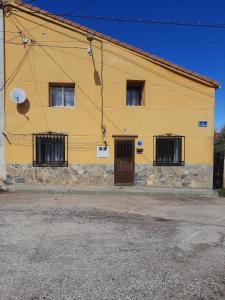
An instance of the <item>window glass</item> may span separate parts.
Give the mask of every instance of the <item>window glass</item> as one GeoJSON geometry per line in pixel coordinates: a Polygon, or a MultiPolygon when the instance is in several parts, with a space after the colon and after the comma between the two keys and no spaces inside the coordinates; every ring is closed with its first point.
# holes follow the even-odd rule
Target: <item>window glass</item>
{"type": "Polygon", "coordinates": [[[73,86],[64,85],[60,86],[54,85],[50,85],[50,104],[51,106],[60,107],[69,107],[74,106],[74,94],[75,90],[73,86]]]}
{"type": "Polygon", "coordinates": [[[51,88],[51,105],[54,106],[63,106],[62,88],[63,87],[59,87],[53,86],[51,88]]]}
{"type": "Polygon", "coordinates": [[[156,164],[159,165],[179,165],[183,164],[182,159],[182,137],[156,137],[156,164]]]}
{"type": "Polygon", "coordinates": [[[143,105],[143,97],[144,85],[145,85],[144,81],[127,81],[126,101],[126,105],[129,106],[139,106],[143,105]]]}
{"type": "Polygon", "coordinates": [[[70,87],[65,87],[64,90],[64,106],[74,106],[74,88],[70,87]]]}
{"type": "Polygon", "coordinates": [[[139,88],[135,88],[131,89],[127,89],[127,105],[130,106],[140,106],[141,104],[141,94],[139,88]]]}
{"type": "Polygon", "coordinates": [[[35,145],[34,143],[35,151],[34,166],[66,166],[69,164],[68,163],[65,159],[65,148],[68,142],[68,139],[66,139],[66,135],[53,133],[48,133],[50,134],[39,134],[35,135],[35,145]]]}

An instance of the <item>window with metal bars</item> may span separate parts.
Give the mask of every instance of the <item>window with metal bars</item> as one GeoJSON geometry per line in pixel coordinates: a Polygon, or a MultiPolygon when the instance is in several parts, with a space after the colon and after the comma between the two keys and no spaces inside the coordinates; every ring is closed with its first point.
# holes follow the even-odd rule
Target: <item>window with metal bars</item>
{"type": "Polygon", "coordinates": [[[34,134],[33,137],[33,166],[38,167],[64,167],[68,166],[68,136],[69,135],[50,132],[49,133],[39,134],[34,134]]]}
{"type": "Polygon", "coordinates": [[[181,136],[154,136],[154,159],[153,164],[156,166],[180,166],[185,164],[185,137],[181,136]]]}

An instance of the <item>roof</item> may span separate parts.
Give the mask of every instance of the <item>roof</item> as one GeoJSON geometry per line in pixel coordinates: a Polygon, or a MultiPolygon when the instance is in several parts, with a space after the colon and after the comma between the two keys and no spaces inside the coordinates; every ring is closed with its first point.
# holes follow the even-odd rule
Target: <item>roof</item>
{"type": "Polygon", "coordinates": [[[204,84],[216,88],[220,88],[220,83],[212,79],[199,74],[196,72],[187,69],[170,62],[166,60],[151,54],[150,53],[137,48],[133,46],[129,45],[111,37],[86,27],[67,19],[61,17],[44,10],[38,7],[36,7],[30,4],[27,4],[19,0],[15,0],[13,1],[5,1],[9,5],[13,5],[22,10],[26,8],[34,12],[47,17],[68,25],[83,31],[87,33],[89,32],[93,34],[97,37],[101,39],[106,40],[129,50],[137,54],[154,63],[176,72],[190,77],[194,80],[199,81],[204,84]]]}

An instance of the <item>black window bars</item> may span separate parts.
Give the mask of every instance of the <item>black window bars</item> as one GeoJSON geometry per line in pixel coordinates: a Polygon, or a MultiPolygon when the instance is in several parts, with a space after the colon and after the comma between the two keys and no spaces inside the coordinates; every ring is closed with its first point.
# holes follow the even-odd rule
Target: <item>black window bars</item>
{"type": "Polygon", "coordinates": [[[157,136],[153,136],[153,165],[156,166],[181,166],[185,165],[185,137],[183,136],[167,135],[161,135],[157,136]]]}
{"type": "Polygon", "coordinates": [[[49,133],[33,134],[33,167],[68,167],[68,135],[60,133],[48,132],[49,133]]]}

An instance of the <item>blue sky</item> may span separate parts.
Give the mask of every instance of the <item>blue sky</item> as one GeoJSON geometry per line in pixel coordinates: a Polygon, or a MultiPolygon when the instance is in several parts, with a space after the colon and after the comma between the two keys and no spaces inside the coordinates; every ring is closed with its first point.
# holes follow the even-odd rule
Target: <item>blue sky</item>
{"type": "MultiPolygon", "coordinates": [[[[72,20],[104,33],[142,49],[146,50],[153,54],[160,56],[182,66],[217,80],[221,83],[222,87],[216,92],[216,102],[215,127],[218,131],[225,122],[225,28],[203,28],[176,26],[141,24],[123,23],[107,21],[101,21],[78,19],[72,18],[72,20]]],[[[105,16],[112,16],[136,18],[188,21],[199,21],[225,24],[225,0],[169,0],[138,0],[140,1],[120,0],[109,1],[101,0],[78,0],[74,1],[66,0],[62,1],[48,0],[35,0],[33,4],[49,11],[59,13],[74,12],[78,14],[105,16]]]]}

